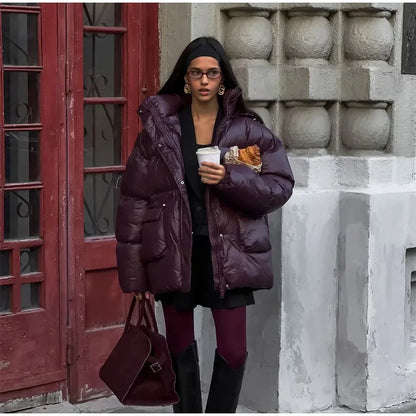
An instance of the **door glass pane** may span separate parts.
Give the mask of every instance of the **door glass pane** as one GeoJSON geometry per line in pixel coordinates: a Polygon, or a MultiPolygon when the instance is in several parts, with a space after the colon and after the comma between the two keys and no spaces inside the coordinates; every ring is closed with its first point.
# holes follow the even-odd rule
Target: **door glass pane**
{"type": "Polygon", "coordinates": [[[109,235],[114,235],[114,227],[116,216],[116,212],[119,195],[119,181],[122,174],[118,173],[105,172],[107,173],[89,174],[85,174],[84,179],[84,233],[86,237],[109,235]]]}
{"type": "Polygon", "coordinates": [[[103,3],[83,3],[83,16],[84,14],[83,23],[84,26],[100,26],[111,27],[120,26],[121,22],[121,4],[103,3]]]}
{"type": "Polygon", "coordinates": [[[21,249],[20,254],[20,265],[21,275],[25,274],[37,272],[39,271],[39,259],[40,247],[29,248],[21,249]]]}
{"type": "Polygon", "coordinates": [[[40,306],[39,302],[40,286],[40,282],[34,283],[21,284],[21,310],[36,308],[40,306]]]}
{"type": "Polygon", "coordinates": [[[1,285],[0,288],[0,313],[6,313],[11,311],[11,285],[1,285]]]}
{"type": "Polygon", "coordinates": [[[84,105],[84,167],[91,167],[121,165],[121,139],[122,117],[122,106],[110,104],[84,105]]]}
{"type": "Polygon", "coordinates": [[[39,208],[40,190],[20,190],[18,191],[4,191],[4,235],[5,239],[21,239],[35,237],[39,236],[39,208]]]}
{"type": "Polygon", "coordinates": [[[2,19],[3,53],[3,61],[4,65],[38,65],[38,35],[37,20],[38,18],[36,14],[16,13],[2,13],[2,19]]]}
{"type": "Polygon", "coordinates": [[[6,183],[11,183],[37,181],[40,179],[40,136],[38,131],[5,131],[5,175],[6,183]]]}
{"type": "Polygon", "coordinates": [[[5,250],[7,251],[0,251],[0,276],[2,277],[11,275],[10,274],[10,264],[9,262],[10,250],[5,250]]]}
{"type": "Polygon", "coordinates": [[[116,97],[121,96],[121,65],[122,61],[121,52],[121,35],[101,33],[97,34],[91,33],[84,33],[84,97],[116,97]]]}
{"type": "Polygon", "coordinates": [[[39,96],[38,92],[39,78],[39,74],[32,72],[22,72],[18,71],[14,72],[10,72],[4,71],[4,113],[5,123],[8,124],[34,123],[39,121],[39,96]]]}

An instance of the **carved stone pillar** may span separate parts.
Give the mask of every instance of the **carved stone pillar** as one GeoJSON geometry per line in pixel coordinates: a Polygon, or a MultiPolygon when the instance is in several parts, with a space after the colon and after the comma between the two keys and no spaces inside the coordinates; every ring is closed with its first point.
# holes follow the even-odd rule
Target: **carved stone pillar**
{"type": "Polygon", "coordinates": [[[409,94],[406,90],[407,79],[399,75],[399,65],[401,7],[390,4],[374,3],[368,5],[350,4],[342,6],[344,26],[342,35],[343,55],[341,97],[339,157],[337,161],[339,184],[343,187],[340,191],[339,288],[339,304],[337,346],[337,391],[339,403],[360,411],[370,411],[409,400],[416,388],[415,360],[405,354],[411,344],[405,315],[409,312],[409,294],[405,292],[410,283],[406,274],[406,253],[416,245],[416,222],[413,213],[416,199],[414,180],[415,165],[409,150],[402,159],[394,153],[398,143],[408,140],[408,130],[400,128],[410,123],[403,118],[401,127],[398,121],[399,114],[415,114],[415,109],[409,111],[405,102],[409,94]]]}
{"type": "Polygon", "coordinates": [[[283,136],[285,139],[285,143],[289,149],[303,149],[326,148],[330,139],[331,129],[330,119],[328,113],[324,107],[324,102],[315,101],[311,105],[305,102],[293,101],[289,101],[285,103],[287,108],[284,119],[283,128],[283,136]]]}
{"type": "Polygon", "coordinates": [[[273,46],[273,28],[270,20],[271,12],[253,9],[249,10],[229,10],[227,13],[229,20],[226,27],[224,44],[226,51],[231,59],[231,63],[237,78],[242,86],[245,98],[249,106],[261,116],[268,127],[272,127],[272,121],[268,108],[269,102],[277,99],[277,68],[268,62],[273,46]]]}
{"type": "Polygon", "coordinates": [[[284,45],[285,51],[289,64],[300,65],[304,64],[309,65],[327,65],[333,44],[332,28],[328,19],[329,13],[325,11],[308,12],[304,11],[288,11],[289,19],[286,28],[284,39],[284,45]]]}
{"type": "Polygon", "coordinates": [[[331,23],[329,10],[305,8],[301,10],[295,9],[288,10],[284,33],[283,48],[284,55],[282,95],[284,103],[282,121],[283,119],[283,138],[287,147],[291,150],[306,149],[320,150],[318,154],[325,153],[331,137],[331,118],[327,107],[337,98],[337,81],[335,68],[329,63],[333,52],[333,27],[331,23]]]}
{"type": "MultiPolygon", "coordinates": [[[[345,13],[345,27],[343,35],[344,57],[344,64],[342,72],[342,101],[355,101],[371,102],[368,108],[372,108],[371,101],[382,101],[386,103],[395,99],[397,92],[397,76],[391,64],[394,35],[390,11],[379,11],[353,10],[345,13]]],[[[361,108],[365,108],[365,104],[361,104],[361,108]]]]}
{"type": "Polygon", "coordinates": [[[341,139],[343,143],[348,149],[355,150],[384,150],[390,137],[390,117],[386,110],[387,108],[387,103],[369,103],[365,104],[358,102],[348,102],[341,123],[341,139]]]}

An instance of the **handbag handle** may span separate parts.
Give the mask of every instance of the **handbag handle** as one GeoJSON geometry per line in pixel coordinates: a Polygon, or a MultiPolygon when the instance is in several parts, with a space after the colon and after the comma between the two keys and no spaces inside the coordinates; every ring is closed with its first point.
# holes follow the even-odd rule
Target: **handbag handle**
{"type": "MultiPolygon", "coordinates": [[[[153,332],[158,333],[158,328],[156,320],[152,306],[149,299],[143,298],[139,300],[138,319],[138,323],[139,325],[144,317],[146,327],[152,330],[153,332]]],[[[133,296],[132,300],[126,321],[125,330],[130,326],[131,322],[132,315],[136,304],[137,299],[136,296],[133,296]]]]}
{"type": "Polygon", "coordinates": [[[126,330],[130,325],[131,320],[134,309],[136,302],[136,298],[137,297],[133,296],[131,304],[129,310],[128,315],[126,320],[125,329],[126,330]]]}
{"type": "MultiPolygon", "coordinates": [[[[149,319],[144,309],[144,299],[140,300],[139,299],[138,317],[137,321],[137,325],[141,325],[140,324],[143,318],[145,319],[145,325],[150,328],[151,328],[151,324],[149,319]]],[[[137,299],[135,295],[134,295],[132,299],[125,326],[125,331],[131,325],[131,321],[137,299]]]]}
{"type": "Polygon", "coordinates": [[[149,299],[145,298],[144,301],[145,318],[147,325],[148,328],[153,330],[155,333],[159,333],[158,331],[158,327],[154,312],[154,310],[149,299]],[[149,324],[149,320],[151,321],[153,328],[153,329],[151,327],[149,324]]]}
{"type": "Polygon", "coordinates": [[[152,325],[147,312],[146,309],[146,298],[141,298],[143,299],[139,300],[138,320],[138,324],[140,324],[144,318],[144,323],[147,328],[152,329],[152,325]]]}

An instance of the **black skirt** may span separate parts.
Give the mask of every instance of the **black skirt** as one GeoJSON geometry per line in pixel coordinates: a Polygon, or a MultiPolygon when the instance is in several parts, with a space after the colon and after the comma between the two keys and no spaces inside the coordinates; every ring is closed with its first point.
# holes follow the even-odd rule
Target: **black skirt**
{"type": "Polygon", "coordinates": [[[186,293],[174,292],[154,296],[157,301],[162,301],[163,304],[173,305],[176,309],[181,310],[193,309],[196,305],[217,309],[229,309],[254,304],[254,300],[253,291],[248,288],[241,288],[226,291],[223,298],[220,297],[219,291],[215,291],[213,278],[211,252],[211,247],[209,237],[202,235],[193,235],[191,283],[191,291],[186,293]]]}

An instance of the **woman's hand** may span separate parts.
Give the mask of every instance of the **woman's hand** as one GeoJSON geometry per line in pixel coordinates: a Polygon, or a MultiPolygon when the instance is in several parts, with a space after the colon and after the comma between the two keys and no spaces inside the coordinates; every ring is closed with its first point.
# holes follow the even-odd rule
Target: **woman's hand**
{"type": "Polygon", "coordinates": [[[201,177],[201,181],[206,184],[215,185],[219,183],[225,176],[225,166],[211,162],[202,162],[201,166],[198,170],[198,172],[201,177]]]}
{"type": "Polygon", "coordinates": [[[147,291],[143,292],[133,292],[136,297],[139,301],[143,299],[145,297],[146,299],[150,299],[151,292],[147,291]]]}

